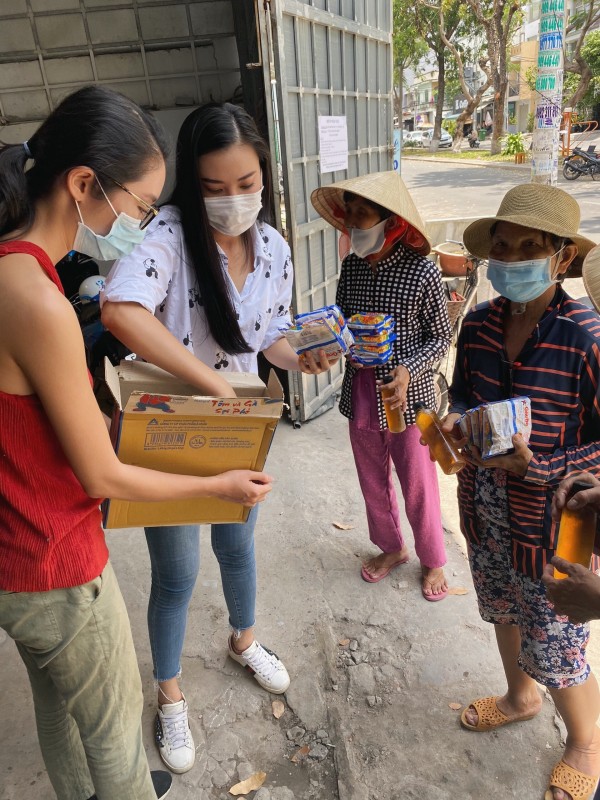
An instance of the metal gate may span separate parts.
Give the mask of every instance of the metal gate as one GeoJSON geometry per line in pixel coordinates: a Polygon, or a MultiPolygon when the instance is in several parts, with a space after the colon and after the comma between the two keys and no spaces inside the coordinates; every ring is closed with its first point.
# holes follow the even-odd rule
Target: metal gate
{"type": "MultiPolygon", "coordinates": [[[[268,39],[272,41],[272,59],[271,82],[276,81],[276,98],[272,111],[279,119],[281,168],[285,192],[285,223],[295,268],[293,303],[295,313],[311,310],[334,302],[339,266],[336,231],[319,217],[310,203],[310,194],[315,188],[361,174],[391,169],[393,152],[392,57],[392,3],[387,0],[268,0],[261,11],[263,25],[270,26],[268,39]],[[347,121],[349,156],[347,171],[319,174],[318,116],[345,116],[347,121]]],[[[341,382],[343,366],[338,364],[332,371],[315,377],[290,372],[291,415],[293,420],[304,421],[332,402],[341,382]]]]}

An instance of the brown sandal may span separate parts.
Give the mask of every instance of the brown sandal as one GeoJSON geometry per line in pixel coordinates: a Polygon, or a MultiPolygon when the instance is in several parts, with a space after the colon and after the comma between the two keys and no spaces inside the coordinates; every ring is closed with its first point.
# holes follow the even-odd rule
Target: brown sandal
{"type": "Polygon", "coordinates": [[[575,769],[561,760],[554,768],[551,773],[549,786],[544,796],[544,800],[554,800],[552,789],[555,788],[561,789],[569,794],[573,800],[591,800],[594,792],[598,783],[598,776],[590,776],[575,769]]]}
{"type": "Polygon", "coordinates": [[[483,732],[495,729],[514,722],[525,721],[531,719],[539,713],[539,711],[534,712],[536,713],[509,717],[500,710],[497,705],[497,697],[486,697],[471,702],[467,708],[462,712],[460,720],[463,727],[471,731],[483,732]],[[466,717],[466,713],[470,708],[474,709],[478,716],[478,721],[476,726],[469,723],[466,717]]]}

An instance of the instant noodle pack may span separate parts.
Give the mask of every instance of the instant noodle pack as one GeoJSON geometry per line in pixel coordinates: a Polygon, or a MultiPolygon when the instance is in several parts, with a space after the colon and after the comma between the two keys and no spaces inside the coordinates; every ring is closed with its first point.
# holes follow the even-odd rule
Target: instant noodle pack
{"type": "Polygon", "coordinates": [[[517,433],[521,434],[527,444],[531,431],[531,405],[529,397],[515,397],[509,399],[480,405],[467,411],[458,422],[461,431],[471,444],[478,448],[484,460],[512,452],[514,448],[512,441],[512,436],[517,433]]]}
{"type": "Polygon", "coordinates": [[[352,358],[360,364],[372,366],[386,364],[393,352],[392,344],[396,338],[394,331],[395,323],[393,318],[383,314],[371,313],[353,314],[348,320],[348,326],[354,337],[355,343],[352,349],[352,358]]]}
{"type": "Polygon", "coordinates": [[[359,363],[371,366],[386,364],[392,353],[392,344],[396,337],[394,330],[394,321],[392,317],[373,313],[355,314],[346,321],[338,306],[330,305],[310,312],[296,315],[292,326],[282,330],[285,337],[297,354],[301,354],[309,350],[325,350],[329,359],[348,354],[359,363]]]}
{"type": "Polygon", "coordinates": [[[354,343],[354,339],[339,308],[335,304],[294,316],[294,324],[290,327],[280,329],[293,349],[299,355],[310,350],[324,350],[329,360],[347,354],[354,343]]]}

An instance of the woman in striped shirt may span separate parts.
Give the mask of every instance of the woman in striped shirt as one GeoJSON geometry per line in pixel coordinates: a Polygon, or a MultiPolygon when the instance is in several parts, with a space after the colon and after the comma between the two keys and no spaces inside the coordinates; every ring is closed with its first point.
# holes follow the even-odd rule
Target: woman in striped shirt
{"type": "Polygon", "coordinates": [[[600,770],[600,731],[595,724],[600,712],[600,692],[584,656],[589,635],[587,624],[575,624],[555,613],[540,579],[556,548],[557,526],[551,515],[551,500],[557,484],[569,473],[585,470],[600,474],[600,409],[597,397],[600,380],[600,319],[590,308],[570,298],[559,284],[566,275],[572,276],[594,243],[577,233],[580,215],[578,203],[559,188],[525,183],[510,190],[503,200],[496,217],[479,220],[465,229],[464,242],[470,252],[489,259],[488,278],[501,296],[474,309],[466,318],[459,339],[450,410],[443,427],[450,432],[463,412],[480,404],[517,396],[528,396],[531,401],[532,433],[527,445],[519,434],[513,437],[513,453],[482,461],[479,453],[471,447],[468,466],[460,473],[458,491],[462,530],[468,541],[470,563],[482,618],[493,623],[508,685],[506,695],[475,700],[462,714],[461,723],[471,731],[488,731],[508,723],[531,719],[543,706],[535,681],[548,688],[569,732],[563,757],[553,770],[545,800],[583,800],[592,796],[600,770]]]}

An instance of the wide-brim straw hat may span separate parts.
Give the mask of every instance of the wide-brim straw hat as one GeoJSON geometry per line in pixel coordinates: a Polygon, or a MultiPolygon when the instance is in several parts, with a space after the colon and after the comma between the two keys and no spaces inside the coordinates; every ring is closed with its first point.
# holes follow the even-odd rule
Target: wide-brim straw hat
{"type": "Polygon", "coordinates": [[[344,217],[345,204],[343,198],[344,192],[350,192],[378,204],[403,219],[417,231],[425,240],[425,245],[418,251],[423,255],[427,255],[432,249],[427,233],[426,226],[418,212],[406,186],[396,171],[385,171],[352,178],[315,189],[311,195],[311,201],[315,209],[326,221],[339,230],[345,232],[344,217]]]}
{"type": "Polygon", "coordinates": [[[506,222],[537,230],[570,240],[578,247],[578,252],[565,277],[580,277],[583,260],[589,251],[595,246],[594,242],[578,233],[580,221],[580,207],[576,200],[566,192],[559,188],[542,184],[527,183],[519,185],[508,191],[501,203],[496,216],[482,218],[468,226],[463,233],[463,240],[468,252],[486,259],[489,255],[492,243],[492,227],[499,222],[506,222]]]}
{"type": "Polygon", "coordinates": [[[584,260],[582,270],[582,276],[585,289],[587,294],[595,309],[600,313],[600,245],[596,245],[593,249],[589,251],[584,260]]]}

